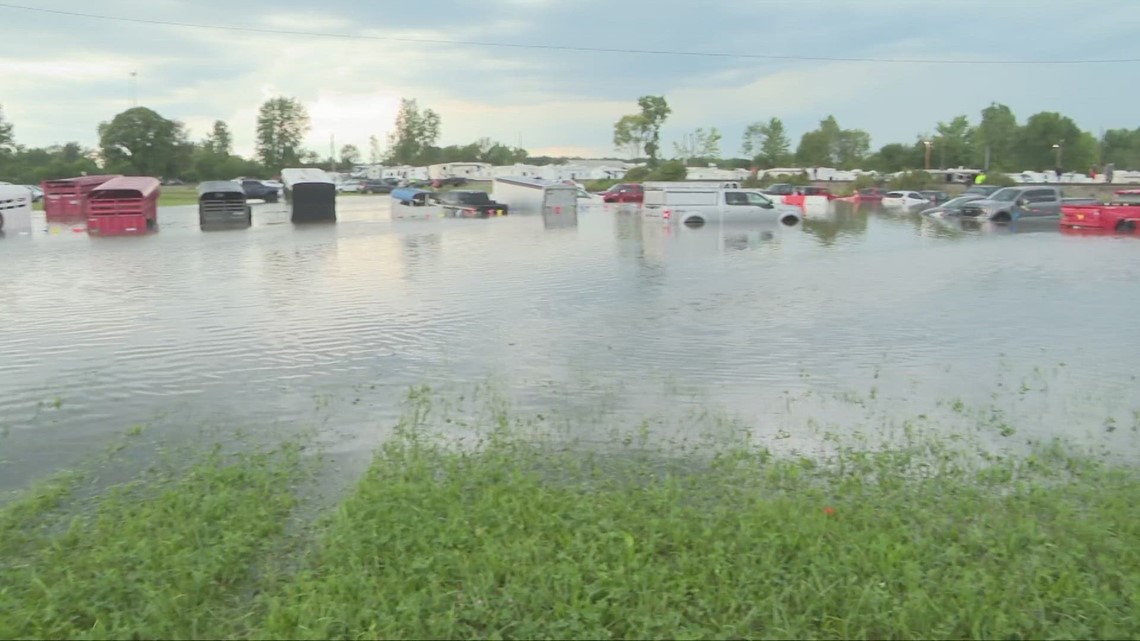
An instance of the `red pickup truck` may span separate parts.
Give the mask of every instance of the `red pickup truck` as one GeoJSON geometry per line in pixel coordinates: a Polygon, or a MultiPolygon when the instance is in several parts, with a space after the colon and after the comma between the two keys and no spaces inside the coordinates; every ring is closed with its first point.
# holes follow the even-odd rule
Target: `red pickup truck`
{"type": "Polygon", "coordinates": [[[1060,222],[1060,226],[1063,230],[1094,231],[1130,234],[1137,234],[1140,221],[1140,189],[1115,191],[1113,200],[1106,204],[1063,205],[1060,222]]]}

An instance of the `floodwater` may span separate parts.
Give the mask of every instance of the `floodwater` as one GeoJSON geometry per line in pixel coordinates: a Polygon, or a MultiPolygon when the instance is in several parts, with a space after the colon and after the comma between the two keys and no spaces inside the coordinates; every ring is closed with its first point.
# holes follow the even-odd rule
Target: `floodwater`
{"type": "Polygon", "coordinates": [[[158,233],[141,238],[91,238],[64,225],[37,223],[33,234],[0,237],[0,491],[68,466],[136,424],[158,431],[318,429],[332,448],[366,454],[392,425],[410,386],[425,384],[456,394],[485,382],[503,392],[520,412],[558,413],[588,432],[647,419],[683,434],[714,410],[753,427],[755,438],[810,446],[810,428],[868,430],[915,416],[939,416],[939,430],[979,432],[1001,423],[994,441],[1068,437],[1135,454],[1140,346],[1140,242],[1130,238],[1074,238],[1057,233],[1055,222],[1019,227],[969,229],[908,214],[846,208],[811,212],[802,227],[733,225],[677,228],[642,219],[636,209],[592,205],[570,226],[557,228],[532,215],[482,220],[391,220],[388,197],[342,197],[337,225],[293,226],[280,206],[257,205],[251,229],[202,232],[193,206],[162,209],[158,233]]]}

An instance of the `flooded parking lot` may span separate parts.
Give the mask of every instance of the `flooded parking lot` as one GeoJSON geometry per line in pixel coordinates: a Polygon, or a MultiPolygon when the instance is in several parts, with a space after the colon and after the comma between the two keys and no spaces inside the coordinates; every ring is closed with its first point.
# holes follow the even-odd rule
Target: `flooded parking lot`
{"type": "Polygon", "coordinates": [[[575,226],[544,225],[542,217],[515,216],[486,220],[392,220],[387,197],[341,197],[337,225],[293,226],[281,206],[257,205],[251,229],[202,232],[193,206],[162,209],[157,234],[131,238],[91,238],[74,226],[38,223],[33,234],[0,237],[0,491],[69,465],[119,432],[139,424],[167,434],[208,425],[221,429],[264,431],[316,427],[331,447],[367,454],[394,421],[409,386],[425,384],[456,395],[476,384],[491,384],[527,412],[558,412],[586,431],[645,420],[683,434],[712,410],[750,425],[756,438],[810,447],[815,428],[865,430],[918,416],[933,417],[946,432],[976,430],[983,412],[995,441],[1067,437],[1135,454],[1132,428],[1137,420],[1140,288],[1135,272],[1140,244],[1129,238],[1081,238],[1059,235],[1054,224],[971,228],[909,214],[844,208],[810,212],[802,227],[709,224],[696,230],[643,220],[635,209],[595,205],[582,212],[575,226]]]}

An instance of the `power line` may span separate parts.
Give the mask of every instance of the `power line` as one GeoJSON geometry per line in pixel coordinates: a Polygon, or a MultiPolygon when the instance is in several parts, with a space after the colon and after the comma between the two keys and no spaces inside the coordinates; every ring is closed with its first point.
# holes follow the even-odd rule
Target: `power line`
{"type": "Polygon", "coordinates": [[[638,49],[512,43],[385,36],[288,30],[195,23],[105,15],[1,3],[0,8],[97,20],[222,31],[350,40],[361,40],[538,50],[709,58],[831,62],[854,62],[896,64],[979,65],[1077,65],[1138,63],[1140,58],[1045,60],[1002,60],[990,59],[976,60],[811,56],[638,49]]]}

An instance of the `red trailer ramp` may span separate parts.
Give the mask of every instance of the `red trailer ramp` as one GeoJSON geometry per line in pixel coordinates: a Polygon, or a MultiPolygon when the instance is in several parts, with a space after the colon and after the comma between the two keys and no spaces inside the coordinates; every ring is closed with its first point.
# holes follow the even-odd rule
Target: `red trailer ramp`
{"type": "Polygon", "coordinates": [[[160,194],[160,183],[156,178],[146,177],[119,177],[108,181],[91,191],[87,200],[87,226],[89,234],[109,235],[142,234],[157,228],[157,201],[160,194]]]}
{"type": "Polygon", "coordinates": [[[91,191],[110,180],[120,177],[119,175],[92,175],[69,178],[43,181],[41,187],[44,193],[44,207],[45,217],[49,220],[65,219],[78,220],[86,217],[86,201],[91,191]]]}

